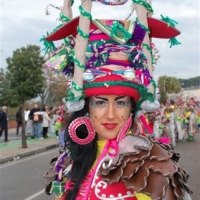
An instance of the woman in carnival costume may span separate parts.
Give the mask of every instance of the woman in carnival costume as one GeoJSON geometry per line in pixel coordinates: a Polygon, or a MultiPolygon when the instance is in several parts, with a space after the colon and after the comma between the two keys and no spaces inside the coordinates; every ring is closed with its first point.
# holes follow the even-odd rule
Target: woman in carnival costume
{"type": "Polygon", "coordinates": [[[195,114],[194,109],[192,106],[189,110],[190,111],[189,122],[188,132],[188,136],[187,140],[190,141],[195,141],[196,126],[196,118],[195,114]]]}
{"type": "Polygon", "coordinates": [[[176,144],[176,140],[175,129],[175,117],[173,109],[170,107],[172,106],[168,107],[166,110],[166,113],[165,113],[168,120],[168,123],[166,125],[169,132],[170,133],[171,141],[172,148],[175,148],[176,144]]]}
{"type": "MultiPolygon", "coordinates": [[[[153,12],[151,6],[145,1],[133,0],[134,7],[137,13],[137,18],[136,22],[120,20],[92,20],[91,12],[92,0],[82,1],[80,7],[81,17],[73,19],[46,37],[46,41],[52,41],[64,38],[66,43],[64,48],[65,54],[59,54],[63,49],[59,50],[46,65],[68,74],[74,70],[72,79],[69,85],[69,91],[66,104],[68,111],[73,112],[66,131],[66,151],[56,159],[52,160],[51,168],[46,174],[47,184],[46,193],[55,195],[56,200],[93,200],[98,199],[154,200],[158,199],[169,200],[189,200],[191,192],[187,185],[188,174],[177,165],[179,155],[171,151],[169,147],[158,142],[148,136],[136,135],[132,132],[133,121],[137,117],[147,126],[139,111],[142,108],[149,112],[159,108],[159,104],[154,99],[155,84],[153,80],[150,37],[169,38],[176,36],[180,33],[168,23],[147,17],[147,13],[153,12]],[[66,67],[62,68],[63,59],[66,67]]],[[[118,1],[119,5],[126,2],[118,1]]],[[[102,3],[108,4],[108,0],[102,3]]]]}

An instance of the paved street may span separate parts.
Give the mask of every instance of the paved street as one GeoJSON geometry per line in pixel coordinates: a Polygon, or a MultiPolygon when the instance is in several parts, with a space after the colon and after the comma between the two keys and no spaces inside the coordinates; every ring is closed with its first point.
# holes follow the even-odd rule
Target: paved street
{"type": "Polygon", "coordinates": [[[194,193],[192,196],[193,200],[200,200],[200,133],[198,133],[194,136],[196,136],[196,141],[194,142],[178,143],[176,148],[175,151],[181,154],[180,163],[181,167],[187,171],[190,176],[188,185],[189,185],[194,193]]]}
{"type": "MultiPolygon", "coordinates": [[[[0,178],[4,181],[0,181],[0,199],[7,200],[13,199],[18,200],[48,200],[52,199],[52,198],[44,194],[44,186],[45,182],[43,176],[46,171],[49,167],[49,162],[52,157],[57,154],[58,149],[46,151],[45,153],[41,153],[34,156],[27,157],[16,161],[5,164],[0,165],[0,178]]],[[[190,175],[189,184],[194,193],[192,196],[192,200],[200,200],[200,165],[200,132],[196,136],[196,141],[194,142],[178,143],[175,151],[181,154],[180,164],[190,175]]]]}
{"type": "Polygon", "coordinates": [[[0,165],[0,175],[1,179],[0,184],[0,199],[4,200],[8,200],[12,199],[17,200],[48,200],[53,199],[44,194],[44,189],[45,181],[43,177],[46,171],[49,167],[49,162],[51,158],[57,154],[58,150],[56,147],[56,149],[35,155],[36,156],[26,157],[25,159],[21,159],[17,161],[6,164],[0,165]]]}
{"type": "MultiPolygon", "coordinates": [[[[9,128],[8,131],[8,140],[10,141],[17,140],[21,139],[21,128],[20,126],[20,130],[18,135],[16,135],[16,128],[9,128]]],[[[0,142],[4,142],[4,132],[0,139],[0,142]]]]}

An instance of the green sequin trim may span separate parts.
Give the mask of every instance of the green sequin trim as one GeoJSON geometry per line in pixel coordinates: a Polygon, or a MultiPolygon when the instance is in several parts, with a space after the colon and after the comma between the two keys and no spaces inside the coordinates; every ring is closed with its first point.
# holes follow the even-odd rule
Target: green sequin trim
{"type": "Polygon", "coordinates": [[[86,69],[84,65],[74,56],[76,55],[73,55],[73,60],[76,65],[80,68],[84,70],[86,69]]]}
{"type": "Polygon", "coordinates": [[[92,20],[92,15],[84,10],[82,6],[80,4],[79,9],[80,13],[85,17],[89,19],[91,22],[92,20]]]}
{"type": "Polygon", "coordinates": [[[154,13],[153,9],[149,3],[148,3],[144,0],[131,0],[134,2],[132,3],[136,3],[143,6],[149,11],[153,14],[154,13]]]}
{"type": "Polygon", "coordinates": [[[84,84],[83,88],[85,89],[89,88],[98,87],[106,86],[104,87],[115,86],[123,86],[128,87],[126,86],[130,87],[143,91],[147,92],[145,91],[147,91],[147,87],[146,89],[143,85],[137,85],[133,83],[129,82],[115,81],[106,81],[108,82],[104,82],[90,83],[84,84]]]}
{"type": "Polygon", "coordinates": [[[75,97],[74,95],[75,94],[71,92],[71,90],[68,91],[68,97],[67,95],[66,101],[75,102],[80,101],[80,100],[85,98],[85,95],[83,94],[80,95],[75,97]]]}
{"type": "Polygon", "coordinates": [[[152,57],[152,48],[147,44],[143,43],[142,46],[148,50],[150,53],[152,57]]]}
{"type": "Polygon", "coordinates": [[[140,98],[136,103],[136,106],[138,110],[142,110],[141,109],[140,105],[146,100],[150,100],[148,101],[152,102],[154,101],[154,97],[152,93],[148,92],[148,89],[143,85],[139,85],[129,82],[124,82],[118,81],[112,82],[114,81],[110,81],[106,82],[92,83],[84,84],[84,89],[96,87],[100,87],[105,86],[105,87],[114,86],[120,86],[131,87],[137,90],[139,93],[141,97],[140,98]]]}
{"type": "Polygon", "coordinates": [[[73,80],[71,83],[73,88],[77,91],[82,92],[83,92],[83,88],[79,87],[73,80]]]}
{"type": "Polygon", "coordinates": [[[60,13],[60,18],[62,21],[69,22],[71,20],[69,18],[62,13],[60,13]]]}
{"type": "Polygon", "coordinates": [[[141,23],[139,21],[137,17],[136,19],[136,23],[142,27],[144,29],[146,29],[144,30],[150,34],[150,29],[141,23]]]}
{"type": "Polygon", "coordinates": [[[84,38],[87,39],[89,39],[89,35],[83,32],[79,27],[78,25],[77,30],[78,34],[84,38]]]}
{"type": "Polygon", "coordinates": [[[52,32],[52,33],[56,31],[64,25],[62,24],[60,24],[54,28],[52,32]]]}

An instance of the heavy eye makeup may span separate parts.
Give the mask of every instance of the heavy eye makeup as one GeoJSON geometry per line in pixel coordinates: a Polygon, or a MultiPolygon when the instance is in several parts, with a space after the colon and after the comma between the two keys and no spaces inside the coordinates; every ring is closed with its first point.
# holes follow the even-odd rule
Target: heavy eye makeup
{"type": "MultiPolygon", "coordinates": [[[[91,97],[90,102],[90,106],[97,107],[97,106],[100,107],[106,107],[108,105],[109,101],[109,99],[102,97],[91,97]]],[[[114,100],[114,105],[117,107],[129,107],[130,103],[130,98],[126,96],[118,96],[120,97],[116,97],[114,100]]]]}
{"type": "Polygon", "coordinates": [[[109,101],[105,98],[97,97],[91,97],[90,100],[90,106],[95,107],[99,106],[97,107],[103,107],[107,106],[108,102],[109,101]]]}
{"type": "Polygon", "coordinates": [[[130,98],[126,96],[121,96],[123,97],[117,97],[115,100],[115,106],[120,107],[129,107],[130,105],[130,98]]]}

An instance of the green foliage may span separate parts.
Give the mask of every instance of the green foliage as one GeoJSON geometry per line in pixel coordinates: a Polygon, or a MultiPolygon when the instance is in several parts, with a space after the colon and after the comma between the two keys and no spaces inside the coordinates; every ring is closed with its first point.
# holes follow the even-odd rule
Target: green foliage
{"type": "Polygon", "coordinates": [[[158,83],[157,85],[159,89],[160,93],[160,101],[163,102],[165,101],[167,97],[167,93],[175,93],[175,94],[180,92],[181,90],[181,85],[179,81],[176,77],[172,77],[162,76],[160,77],[159,78],[158,83]]]}
{"type": "Polygon", "coordinates": [[[160,101],[161,103],[165,103],[167,98],[167,94],[163,89],[160,94],[160,101]]]}
{"type": "Polygon", "coordinates": [[[7,105],[8,99],[8,97],[9,99],[11,95],[12,96],[11,92],[12,92],[9,87],[9,81],[6,76],[6,74],[2,68],[0,71],[0,106],[7,105]]]}
{"type": "Polygon", "coordinates": [[[187,79],[179,79],[180,84],[181,82],[181,87],[184,88],[185,88],[200,87],[200,76],[196,77],[195,77],[187,79]]]}
{"type": "Polygon", "coordinates": [[[45,62],[43,57],[41,56],[40,55],[40,47],[39,47],[35,45],[28,45],[27,47],[23,47],[20,49],[15,50],[13,53],[13,57],[11,59],[10,57],[6,59],[8,65],[7,67],[7,71],[5,75],[6,79],[3,81],[7,84],[3,87],[4,92],[7,93],[6,98],[2,97],[0,101],[4,101],[7,99],[7,101],[6,105],[13,107],[22,104],[26,101],[33,98],[37,97],[40,92],[41,94],[41,89],[43,85],[42,66],[45,62]]]}
{"type": "Polygon", "coordinates": [[[8,65],[6,74],[2,69],[0,75],[0,81],[1,85],[0,88],[1,92],[0,99],[0,104],[9,106],[10,107],[15,107],[22,104],[22,119],[23,117],[22,126],[22,148],[27,148],[27,144],[26,140],[25,131],[24,111],[25,101],[29,100],[38,96],[39,93],[41,93],[43,85],[42,67],[44,63],[44,58],[40,54],[41,51],[39,46],[34,45],[27,45],[27,47],[23,47],[14,51],[12,59],[10,57],[6,59],[8,65]]]}

